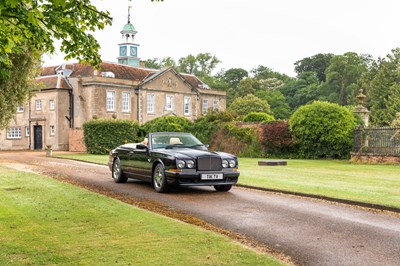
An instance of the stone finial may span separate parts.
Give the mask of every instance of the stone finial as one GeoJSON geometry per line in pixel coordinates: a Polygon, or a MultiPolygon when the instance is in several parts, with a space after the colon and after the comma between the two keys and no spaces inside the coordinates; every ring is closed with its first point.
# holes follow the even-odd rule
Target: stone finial
{"type": "Polygon", "coordinates": [[[358,103],[360,106],[364,106],[365,102],[365,100],[366,96],[363,93],[363,89],[361,88],[359,89],[359,93],[356,97],[358,101],[358,103]]]}

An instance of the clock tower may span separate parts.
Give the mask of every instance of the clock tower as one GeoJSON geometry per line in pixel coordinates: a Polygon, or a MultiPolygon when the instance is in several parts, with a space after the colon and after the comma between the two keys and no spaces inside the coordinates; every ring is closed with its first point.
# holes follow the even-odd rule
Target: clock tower
{"type": "Polygon", "coordinates": [[[118,63],[132,66],[139,67],[140,65],[140,60],[138,57],[138,48],[139,44],[135,44],[134,41],[135,34],[137,33],[133,25],[130,21],[130,11],[132,7],[131,0],[129,0],[128,11],[128,23],[124,26],[122,32],[121,30],[122,38],[122,43],[118,44],[119,48],[119,50],[118,63]]]}

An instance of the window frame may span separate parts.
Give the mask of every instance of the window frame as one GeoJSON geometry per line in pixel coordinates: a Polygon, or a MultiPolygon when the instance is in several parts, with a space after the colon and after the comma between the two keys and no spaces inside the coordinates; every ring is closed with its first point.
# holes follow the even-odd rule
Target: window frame
{"type": "Polygon", "coordinates": [[[183,109],[185,117],[186,116],[190,116],[191,114],[191,97],[189,96],[184,96],[183,109]],[[186,100],[188,100],[187,104],[186,101],[186,100]],[[186,106],[187,108],[187,113],[186,110],[186,106]]]}
{"type": "Polygon", "coordinates": [[[151,93],[149,94],[147,94],[147,113],[150,114],[154,114],[155,112],[155,94],[151,93]],[[150,102],[150,98],[151,100],[151,105],[150,102]]]}
{"type": "Polygon", "coordinates": [[[174,109],[174,96],[172,95],[166,95],[165,105],[165,109],[168,111],[173,111],[174,109]],[[170,102],[167,100],[170,99],[170,102]]]}
{"type": "Polygon", "coordinates": [[[50,136],[55,136],[55,125],[50,125],[50,136]]]}
{"type": "Polygon", "coordinates": [[[55,110],[55,100],[53,99],[51,100],[49,100],[49,110],[55,110]]]}
{"type": "Polygon", "coordinates": [[[115,112],[115,91],[106,91],[106,111],[109,112],[115,112]],[[113,96],[111,97],[109,97],[109,94],[113,96]]]}
{"type": "Polygon", "coordinates": [[[18,127],[14,126],[16,127],[11,127],[7,128],[6,137],[8,139],[21,139],[22,137],[22,132],[21,127],[18,127]],[[12,133],[11,131],[12,129],[12,133]]]}
{"type": "Polygon", "coordinates": [[[17,113],[23,113],[24,111],[24,105],[18,105],[17,108],[17,113]]]}
{"type": "Polygon", "coordinates": [[[219,100],[215,99],[213,102],[213,111],[219,111],[219,100]]]}
{"type": "Polygon", "coordinates": [[[29,126],[25,126],[25,135],[26,137],[30,137],[30,127],[29,126]]]}
{"type": "Polygon", "coordinates": [[[122,92],[121,100],[121,104],[122,112],[126,113],[130,113],[131,111],[131,93],[129,92],[122,92]]]}
{"type": "Polygon", "coordinates": [[[203,99],[202,104],[202,113],[203,115],[207,114],[209,106],[208,108],[208,106],[209,100],[207,99],[203,99]]]}
{"type": "Polygon", "coordinates": [[[42,110],[42,106],[43,108],[42,104],[42,100],[40,99],[36,99],[35,102],[35,110],[38,111],[42,110]]]}

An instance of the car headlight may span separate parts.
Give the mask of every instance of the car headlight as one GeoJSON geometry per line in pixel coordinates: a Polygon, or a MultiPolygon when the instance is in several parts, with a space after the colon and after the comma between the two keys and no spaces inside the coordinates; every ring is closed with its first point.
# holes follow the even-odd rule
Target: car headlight
{"type": "Polygon", "coordinates": [[[230,160],[229,163],[229,167],[234,168],[236,166],[236,162],[234,160],[230,160]]]}
{"type": "Polygon", "coordinates": [[[195,164],[193,160],[188,160],[186,163],[186,164],[188,168],[192,168],[196,165],[195,164]]]}
{"type": "Polygon", "coordinates": [[[226,160],[222,160],[222,166],[223,168],[227,168],[228,166],[228,161],[226,160]]]}
{"type": "Polygon", "coordinates": [[[181,169],[185,167],[185,161],[181,160],[177,160],[177,167],[181,169]]]}

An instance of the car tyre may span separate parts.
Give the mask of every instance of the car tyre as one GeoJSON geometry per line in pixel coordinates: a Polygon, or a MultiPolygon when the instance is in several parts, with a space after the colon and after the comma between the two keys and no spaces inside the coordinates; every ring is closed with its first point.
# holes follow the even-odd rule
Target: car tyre
{"type": "Polygon", "coordinates": [[[162,193],[167,192],[168,188],[167,180],[165,174],[165,170],[164,166],[160,163],[156,165],[153,172],[153,179],[152,177],[153,186],[156,192],[162,193]]]}
{"type": "Polygon", "coordinates": [[[232,187],[232,185],[215,185],[214,187],[216,191],[226,192],[230,190],[232,187]]]}
{"type": "Polygon", "coordinates": [[[119,157],[118,159],[117,157],[114,161],[112,169],[112,178],[113,178],[115,183],[126,183],[128,178],[125,175],[122,171],[120,161],[119,157]]]}

